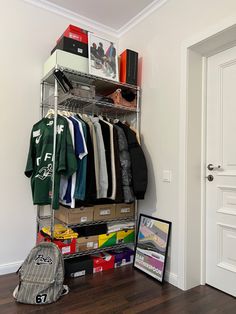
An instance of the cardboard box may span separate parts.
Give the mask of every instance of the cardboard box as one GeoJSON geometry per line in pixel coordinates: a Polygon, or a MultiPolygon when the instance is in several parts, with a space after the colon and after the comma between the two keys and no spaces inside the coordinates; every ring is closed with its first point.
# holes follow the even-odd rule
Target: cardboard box
{"type": "Polygon", "coordinates": [[[74,39],[75,40],[82,42],[86,44],[88,44],[88,31],[73,25],[69,25],[67,29],[66,29],[62,35],[57,41],[57,44],[60,41],[63,36],[74,39]]]}
{"type": "Polygon", "coordinates": [[[88,73],[89,69],[88,58],[87,58],[77,55],[65,51],[59,50],[55,50],[55,51],[47,60],[44,64],[43,71],[43,75],[44,77],[53,69],[57,66],[58,67],[66,68],[71,69],[77,71],[88,73]]]}
{"type": "Polygon", "coordinates": [[[51,52],[52,55],[56,49],[62,50],[64,51],[88,58],[88,44],[75,40],[71,38],[66,37],[62,37],[60,40],[51,52]]]}
{"type": "Polygon", "coordinates": [[[132,217],[133,219],[134,215],[134,211],[135,213],[134,207],[134,203],[128,204],[123,203],[121,204],[116,204],[116,218],[127,218],[132,217]]]}
{"type": "Polygon", "coordinates": [[[55,218],[67,224],[75,224],[88,222],[93,221],[93,207],[87,207],[75,208],[73,209],[60,206],[59,210],[56,210],[55,213],[55,218]]]}
{"type": "Polygon", "coordinates": [[[88,237],[80,237],[76,239],[76,252],[86,251],[89,250],[93,249],[97,249],[99,244],[98,243],[98,236],[90,236],[88,237]]]}
{"type": "Polygon", "coordinates": [[[135,238],[135,233],[134,229],[129,229],[131,230],[126,230],[118,231],[117,234],[117,244],[124,243],[130,243],[134,242],[135,238]]]}
{"type": "Polygon", "coordinates": [[[115,211],[115,204],[108,204],[104,205],[98,205],[94,206],[94,221],[105,221],[113,219],[115,219],[116,216],[115,211]]]}
{"type": "Polygon", "coordinates": [[[116,244],[117,240],[117,233],[115,232],[108,234],[102,234],[98,236],[99,249],[101,247],[109,247],[116,244]]]}
{"type": "Polygon", "coordinates": [[[134,253],[134,251],[129,248],[124,248],[122,249],[118,249],[110,251],[108,252],[111,254],[115,257],[115,262],[114,267],[116,268],[121,267],[126,265],[131,264],[133,263],[134,253]]]}
{"type": "Polygon", "coordinates": [[[65,269],[65,276],[74,278],[93,273],[93,258],[92,260],[90,256],[82,256],[84,257],[79,257],[75,258],[67,259],[64,261],[65,269]]]}
{"type": "Polygon", "coordinates": [[[115,257],[112,255],[106,252],[102,253],[101,253],[94,255],[91,256],[91,257],[93,260],[93,273],[95,273],[114,268],[114,263],[115,257]]]}

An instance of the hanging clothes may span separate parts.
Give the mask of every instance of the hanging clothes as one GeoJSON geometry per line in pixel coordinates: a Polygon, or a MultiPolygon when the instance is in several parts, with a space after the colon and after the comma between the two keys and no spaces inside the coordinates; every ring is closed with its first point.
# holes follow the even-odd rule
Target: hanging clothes
{"type": "Polygon", "coordinates": [[[87,161],[88,152],[87,145],[87,130],[85,122],[78,116],[77,115],[71,118],[74,119],[81,123],[82,127],[83,134],[84,138],[84,145],[86,148],[86,154],[82,159],[80,162],[79,167],[78,165],[77,176],[76,185],[74,197],[78,200],[82,200],[82,202],[85,198],[86,188],[86,181],[87,161]]]}
{"type": "Polygon", "coordinates": [[[111,145],[110,132],[110,128],[108,124],[103,121],[100,117],[99,122],[101,126],[101,129],[104,142],[105,154],[107,167],[108,177],[108,186],[107,197],[110,198],[111,198],[112,194],[112,175],[111,156],[111,145]]]}
{"type": "MultiPolygon", "coordinates": [[[[85,121],[87,131],[87,147],[88,151],[87,160],[86,181],[85,202],[85,203],[90,204],[94,202],[97,196],[96,191],[96,185],[95,172],[94,157],[94,153],[92,141],[89,124],[86,122],[85,121]]],[[[84,116],[83,119],[85,122],[84,118],[84,116]]]]}
{"type": "Polygon", "coordinates": [[[109,126],[110,140],[110,151],[111,169],[111,177],[112,185],[111,194],[109,198],[113,200],[115,200],[116,196],[116,173],[115,164],[114,147],[114,140],[113,125],[107,121],[102,119],[102,117],[100,117],[100,121],[102,121],[109,126]]]}
{"type": "Polygon", "coordinates": [[[116,176],[116,190],[115,201],[116,203],[120,203],[123,202],[124,198],[122,188],[122,173],[120,160],[119,155],[119,148],[118,137],[118,133],[116,129],[113,124],[113,131],[114,149],[115,166],[116,176]]]}
{"type": "Polygon", "coordinates": [[[136,133],[132,130],[126,125],[118,121],[117,125],[122,128],[126,136],[128,145],[128,149],[130,154],[131,162],[132,182],[134,194],[137,199],[144,199],[145,192],[146,192],[148,176],[147,178],[147,166],[145,157],[142,149],[138,142],[136,137],[136,133]]]}
{"type": "Polygon", "coordinates": [[[86,143],[83,127],[82,123],[72,116],[68,117],[70,118],[66,118],[69,124],[73,126],[75,143],[75,152],[77,159],[77,173],[76,173],[65,182],[65,180],[61,180],[61,190],[64,194],[60,196],[60,201],[63,205],[67,205],[74,209],[75,205],[75,198],[77,181],[81,178],[80,172],[81,172],[82,165],[85,163],[85,168],[86,166],[86,157],[88,153],[86,143]]]}
{"type": "MultiPolygon", "coordinates": [[[[76,180],[76,172],[68,179],[67,177],[63,176],[61,176],[60,183],[60,193],[59,197],[60,203],[64,204],[69,205],[72,207],[70,208],[75,208],[75,202],[74,195],[76,180]]],[[[67,120],[71,136],[72,140],[73,149],[75,150],[75,140],[74,127],[72,122],[66,117],[63,117],[67,120]]]]}
{"type": "Polygon", "coordinates": [[[107,198],[108,184],[108,178],[106,161],[104,143],[102,135],[101,127],[99,123],[99,118],[97,117],[90,117],[91,120],[94,126],[97,144],[97,151],[98,159],[99,165],[98,163],[99,169],[99,188],[97,198],[107,198]]]}
{"type": "Polygon", "coordinates": [[[55,166],[54,189],[54,196],[51,200],[52,192],[53,157],[53,147],[54,119],[50,118],[44,118],[34,125],[31,132],[30,144],[25,173],[26,177],[31,177],[31,183],[33,202],[36,205],[47,205],[52,203],[54,209],[59,209],[59,197],[60,181],[61,175],[70,177],[77,169],[77,164],[67,120],[61,116],[57,116],[57,123],[56,146],[55,166]]]}
{"type": "Polygon", "coordinates": [[[92,141],[94,154],[94,166],[95,174],[96,192],[96,198],[98,198],[99,194],[99,183],[100,173],[98,153],[97,138],[94,125],[88,115],[83,115],[83,120],[88,124],[92,141]]]}
{"type": "Polygon", "coordinates": [[[128,145],[126,137],[124,132],[123,129],[116,124],[114,124],[114,128],[115,128],[117,132],[118,142],[119,153],[119,157],[121,168],[121,181],[123,193],[123,199],[125,203],[130,203],[134,201],[134,195],[133,191],[132,182],[131,165],[130,154],[128,150],[128,145]]]}

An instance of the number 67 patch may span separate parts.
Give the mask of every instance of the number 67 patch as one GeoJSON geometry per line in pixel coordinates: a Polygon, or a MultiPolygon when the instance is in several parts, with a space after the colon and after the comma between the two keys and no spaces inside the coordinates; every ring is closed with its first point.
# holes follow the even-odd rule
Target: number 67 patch
{"type": "Polygon", "coordinates": [[[37,304],[44,303],[45,303],[47,298],[47,294],[40,294],[36,296],[36,302],[37,304]]]}

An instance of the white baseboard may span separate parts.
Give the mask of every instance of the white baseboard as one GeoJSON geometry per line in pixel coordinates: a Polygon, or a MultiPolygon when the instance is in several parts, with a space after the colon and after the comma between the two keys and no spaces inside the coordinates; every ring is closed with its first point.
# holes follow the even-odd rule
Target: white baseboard
{"type": "Polygon", "coordinates": [[[0,275],[2,275],[16,272],[19,268],[22,265],[23,261],[18,261],[16,262],[4,264],[1,264],[0,267],[0,275]]]}
{"type": "Polygon", "coordinates": [[[178,287],[178,276],[176,274],[166,271],[165,274],[165,280],[171,284],[177,287],[178,287]]]}
{"type": "MultiPolygon", "coordinates": [[[[16,262],[4,264],[1,264],[0,267],[0,275],[2,275],[16,272],[19,268],[22,265],[23,261],[18,261],[16,262]]],[[[178,287],[178,277],[176,274],[166,271],[165,274],[165,280],[171,284],[177,287],[178,287]]]]}

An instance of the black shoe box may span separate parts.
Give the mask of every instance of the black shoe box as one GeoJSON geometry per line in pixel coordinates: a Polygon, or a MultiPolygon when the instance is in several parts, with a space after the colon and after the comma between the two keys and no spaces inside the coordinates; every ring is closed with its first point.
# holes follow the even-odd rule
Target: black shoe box
{"type": "Polygon", "coordinates": [[[65,51],[71,53],[88,58],[88,44],[82,42],[66,37],[62,37],[55,47],[51,52],[51,54],[57,49],[65,51]]]}
{"type": "Polygon", "coordinates": [[[104,234],[108,233],[107,232],[107,224],[105,223],[103,224],[93,225],[89,226],[85,226],[73,228],[73,230],[79,234],[79,237],[85,237],[97,235],[104,234]]]}
{"type": "Polygon", "coordinates": [[[93,273],[93,260],[89,257],[91,256],[81,256],[83,257],[72,258],[66,259],[64,263],[65,267],[65,276],[74,278],[82,276],[93,273]]]}

